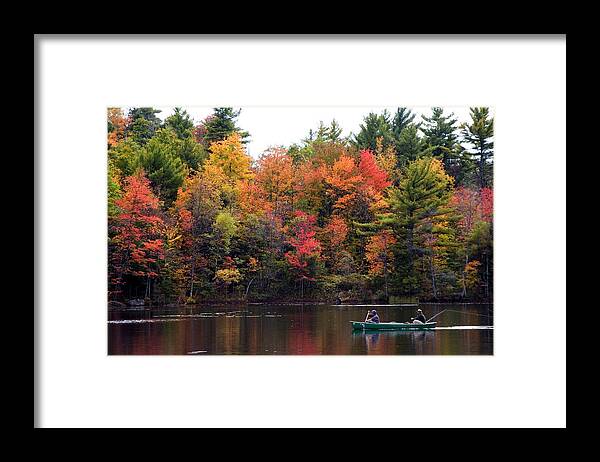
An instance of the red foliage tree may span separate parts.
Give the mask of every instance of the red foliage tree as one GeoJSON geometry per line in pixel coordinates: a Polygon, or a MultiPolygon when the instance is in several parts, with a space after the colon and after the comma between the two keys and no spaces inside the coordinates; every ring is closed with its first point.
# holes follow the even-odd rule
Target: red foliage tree
{"type": "Polygon", "coordinates": [[[319,260],[321,253],[321,247],[320,243],[316,237],[316,217],[297,210],[294,214],[295,218],[294,223],[291,228],[292,234],[287,241],[294,249],[285,253],[285,258],[296,273],[299,280],[303,281],[305,280],[314,281],[314,263],[319,260]]]}
{"type": "Polygon", "coordinates": [[[475,223],[480,220],[480,194],[475,190],[464,187],[460,187],[455,189],[451,199],[451,203],[460,216],[460,219],[458,224],[462,235],[465,236],[470,233],[475,223]]]}
{"type": "Polygon", "coordinates": [[[493,189],[485,187],[481,189],[480,196],[480,212],[482,220],[491,223],[493,220],[493,189]]]}
{"type": "Polygon", "coordinates": [[[127,275],[146,279],[146,296],[150,296],[150,281],[158,276],[159,260],[163,258],[163,241],[161,237],[161,228],[163,221],[159,214],[159,200],[152,192],[149,181],[145,176],[141,171],[135,175],[125,178],[123,197],[115,202],[116,206],[120,209],[120,213],[113,219],[110,227],[112,236],[109,248],[113,272],[110,283],[119,291],[125,281],[124,277],[127,275]]]}
{"type": "Polygon", "coordinates": [[[387,172],[378,166],[374,154],[369,150],[362,150],[360,153],[359,172],[363,179],[363,187],[368,189],[372,194],[381,194],[383,190],[391,185],[391,181],[389,180],[387,172]]]}

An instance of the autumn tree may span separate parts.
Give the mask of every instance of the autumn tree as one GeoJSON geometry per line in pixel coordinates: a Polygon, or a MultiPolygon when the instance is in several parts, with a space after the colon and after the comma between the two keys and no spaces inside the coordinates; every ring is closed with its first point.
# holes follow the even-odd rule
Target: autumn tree
{"type": "Polygon", "coordinates": [[[294,221],[291,227],[290,234],[287,242],[294,249],[285,253],[285,256],[291,268],[295,273],[297,278],[301,283],[301,296],[304,297],[304,281],[315,281],[317,267],[316,266],[321,256],[321,246],[316,237],[316,217],[297,210],[294,214],[294,221]]]}
{"type": "Polygon", "coordinates": [[[293,162],[286,149],[282,147],[271,147],[262,154],[258,161],[255,177],[255,182],[257,186],[261,191],[265,199],[272,204],[271,209],[280,214],[290,212],[292,204],[294,171],[293,166],[293,162]]]}
{"type": "MultiPolygon", "coordinates": [[[[462,291],[460,296],[467,297],[468,282],[469,272],[480,265],[469,265],[473,258],[474,253],[478,253],[480,258],[484,258],[489,262],[489,243],[491,239],[491,228],[488,224],[492,222],[493,197],[490,189],[479,190],[463,187],[455,189],[451,203],[460,217],[457,224],[457,233],[462,251],[460,256],[464,259],[461,270],[462,291]]],[[[486,285],[488,281],[486,277],[486,285]]]]}
{"type": "Polygon", "coordinates": [[[127,280],[142,282],[145,286],[144,297],[151,297],[152,283],[159,275],[159,263],[163,255],[163,242],[160,231],[163,221],[160,215],[158,199],[153,193],[150,187],[150,182],[141,170],[135,175],[125,178],[122,197],[114,202],[119,212],[110,222],[110,232],[111,238],[109,244],[110,277],[109,284],[114,294],[120,293],[127,280]]]}
{"type": "Polygon", "coordinates": [[[253,177],[253,173],[251,169],[251,164],[252,160],[246,152],[239,134],[234,133],[223,140],[212,143],[209,148],[210,154],[204,165],[204,171],[222,177],[223,181],[221,188],[221,193],[226,206],[232,211],[239,199],[240,183],[253,177]]]}
{"type": "Polygon", "coordinates": [[[348,250],[347,241],[350,229],[345,219],[338,215],[332,215],[329,221],[322,229],[318,235],[318,237],[322,245],[322,257],[333,274],[349,274],[353,268],[354,264],[354,259],[352,255],[348,250]]]}
{"type": "Polygon", "coordinates": [[[358,167],[358,171],[363,179],[361,186],[373,199],[378,199],[385,189],[391,185],[388,173],[378,165],[375,155],[369,150],[362,150],[360,153],[360,159],[358,167]]]}
{"type": "Polygon", "coordinates": [[[396,151],[393,146],[383,147],[383,143],[381,138],[378,138],[374,154],[376,162],[379,168],[386,172],[391,184],[397,185],[401,177],[401,169],[399,164],[398,164],[396,151]]]}
{"type": "Polygon", "coordinates": [[[126,129],[129,122],[128,118],[124,114],[122,108],[108,108],[107,113],[107,119],[108,125],[107,129],[108,135],[108,147],[114,147],[126,137],[126,129]]]}
{"type": "Polygon", "coordinates": [[[384,288],[386,300],[389,298],[388,287],[388,274],[394,269],[393,264],[394,260],[393,249],[397,241],[393,234],[390,230],[384,229],[369,237],[366,246],[366,251],[365,256],[369,266],[369,274],[373,276],[382,276],[384,280],[384,288]]]}
{"type": "Polygon", "coordinates": [[[328,187],[326,192],[333,200],[333,208],[343,214],[347,214],[357,196],[358,190],[364,179],[360,174],[354,159],[346,155],[342,155],[333,165],[325,179],[328,187]]]}
{"type": "Polygon", "coordinates": [[[320,164],[314,165],[311,161],[306,161],[299,164],[294,170],[293,191],[293,195],[296,207],[310,214],[321,215],[323,219],[331,215],[334,199],[326,193],[328,186],[326,179],[330,173],[330,168],[324,164],[320,164]]]}
{"type": "Polygon", "coordinates": [[[228,288],[232,285],[241,281],[242,276],[233,258],[226,256],[223,263],[221,268],[216,271],[214,278],[216,283],[221,286],[225,288],[225,296],[227,297],[228,288]]]}
{"type": "Polygon", "coordinates": [[[221,251],[215,254],[215,246],[214,226],[216,218],[223,206],[221,194],[221,187],[225,177],[219,169],[214,170],[208,168],[187,178],[179,189],[171,212],[178,220],[183,237],[182,242],[185,246],[189,260],[186,265],[189,297],[193,297],[199,287],[203,290],[210,288],[208,283],[222,255],[221,251]]]}
{"type": "Polygon", "coordinates": [[[210,146],[210,154],[206,164],[220,168],[227,178],[233,182],[251,177],[252,173],[250,168],[252,160],[246,152],[239,134],[233,133],[221,141],[214,142],[210,146]]]}

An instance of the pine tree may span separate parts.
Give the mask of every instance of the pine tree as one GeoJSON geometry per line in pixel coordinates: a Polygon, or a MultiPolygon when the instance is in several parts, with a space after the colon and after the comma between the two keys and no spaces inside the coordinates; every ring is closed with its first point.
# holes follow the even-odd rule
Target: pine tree
{"type": "Polygon", "coordinates": [[[179,139],[188,139],[193,137],[193,133],[194,125],[193,121],[187,112],[178,107],[176,107],[173,114],[165,119],[165,127],[170,128],[173,130],[179,139]]]}
{"type": "Polygon", "coordinates": [[[377,138],[381,136],[384,149],[394,144],[394,136],[390,119],[390,115],[385,109],[382,114],[370,113],[363,119],[363,122],[360,126],[360,132],[354,136],[353,144],[360,149],[368,149],[374,152],[377,147],[377,138]]]}
{"type": "Polygon", "coordinates": [[[184,163],[178,156],[171,142],[175,136],[169,130],[165,129],[149,141],[138,157],[136,167],[143,169],[151,183],[156,194],[164,203],[167,208],[176,197],[178,188],[183,184],[184,179],[187,175],[188,169],[184,163]]]}
{"type": "Polygon", "coordinates": [[[176,130],[171,126],[157,130],[151,142],[161,145],[172,155],[180,159],[189,169],[198,170],[208,155],[204,148],[194,140],[191,133],[189,137],[185,138],[178,137],[176,130]]]}
{"type": "Polygon", "coordinates": [[[453,189],[453,178],[446,173],[440,160],[429,157],[423,157],[410,163],[398,188],[391,189],[388,200],[392,214],[393,225],[396,236],[400,242],[404,243],[404,249],[406,253],[406,265],[397,265],[406,269],[406,273],[403,282],[408,288],[409,293],[413,294],[417,281],[414,265],[416,257],[424,254],[425,250],[420,241],[424,231],[431,231],[433,221],[442,219],[452,211],[447,205],[451,197],[453,189]]]}
{"type": "Polygon", "coordinates": [[[405,128],[412,124],[414,120],[416,115],[410,109],[403,107],[399,107],[396,112],[393,118],[391,126],[392,128],[392,132],[396,141],[400,138],[400,136],[405,128]]]}
{"type": "Polygon", "coordinates": [[[143,107],[130,109],[128,116],[129,122],[126,129],[126,132],[128,136],[141,145],[145,145],[154,135],[157,130],[162,126],[162,122],[160,118],[155,115],[163,111],[149,107],[143,107]]]}
{"type": "Polygon", "coordinates": [[[452,112],[448,115],[444,115],[443,107],[433,107],[431,117],[422,116],[424,122],[420,129],[425,136],[425,141],[430,150],[432,156],[442,160],[445,170],[454,176],[456,168],[457,158],[457,152],[456,148],[458,137],[456,131],[458,127],[456,126],[457,120],[452,112]]]}
{"type": "Polygon", "coordinates": [[[213,114],[206,118],[196,132],[199,141],[206,149],[213,143],[224,140],[233,133],[238,133],[243,144],[247,143],[247,138],[250,136],[248,132],[241,130],[236,124],[237,119],[242,109],[235,110],[231,107],[220,107],[213,110],[213,114]]]}
{"type": "Polygon", "coordinates": [[[310,129],[308,138],[302,140],[306,143],[319,142],[338,142],[342,141],[341,134],[342,134],[342,130],[337,121],[334,118],[330,124],[325,126],[321,120],[316,132],[311,131],[310,129]]]}
{"type": "Polygon", "coordinates": [[[396,148],[397,168],[404,168],[408,163],[417,159],[427,154],[428,152],[426,143],[418,136],[418,126],[414,124],[410,123],[403,129],[396,142],[396,148]]]}
{"type": "Polygon", "coordinates": [[[461,125],[463,139],[472,145],[474,150],[469,153],[473,156],[477,158],[477,182],[480,188],[488,187],[491,183],[491,165],[490,161],[493,160],[493,119],[489,113],[489,108],[485,107],[470,107],[471,124],[465,123],[461,125]]]}

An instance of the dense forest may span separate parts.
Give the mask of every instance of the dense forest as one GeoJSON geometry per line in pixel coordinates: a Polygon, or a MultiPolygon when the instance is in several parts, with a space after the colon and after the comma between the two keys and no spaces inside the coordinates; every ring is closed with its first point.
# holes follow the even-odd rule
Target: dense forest
{"type": "Polygon", "coordinates": [[[491,301],[493,289],[493,118],[488,108],[470,107],[470,120],[462,121],[438,106],[420,117],[408,108],[366,114],[358,132],[345,137],[337,121],[318,125],[294,145],[270,147],[256,160],[248,155],[245,147],[251,135],[238,125],[240,110],[228,107],[215,108],[210,116],[197,124],[181,107],[162,121],[156,108],[108,108],[108,301],[123,302],[133,299],[145,299],[147,303],[199,303],[207,301],[264,301],[268,300],[377,301],[434,300],[491,301]]]}

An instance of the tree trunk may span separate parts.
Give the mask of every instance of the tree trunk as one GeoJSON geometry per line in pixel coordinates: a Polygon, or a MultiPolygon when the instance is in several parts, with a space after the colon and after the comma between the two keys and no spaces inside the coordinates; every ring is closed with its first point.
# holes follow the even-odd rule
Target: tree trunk
{"type": "Polygon", "coordinates": [[[430,257],[430,266],[432,282],[432,287],[433,295],[437,300],[437,291],[435,279],[435,272],[433,262],[433,251],[430,257]]]}
{"type": "Polygon", "coordinates": [[[413,237],[414,229],[414,224],[410,224],[408,228],[407,237],[408,261],[409,260],[408,264],[409,278],[410,283],[409,284],[409,292],[412,296],[412,278],[414,271],[413,265],[414,261],[414,257],[413,252],[414,250],[413,245],[414,235],[413,237]]]}
{"type": "Polygon", "coordinates": [[[384,235],[384,266],[384,288],[385,292],[386,302],[389,300],[388,289],[387,265],[387,237],[384,235]]]}
{"type": "Polygon", "coordinates": [[[484,188],[485,186],[485,155],[482,148],[480,151],[479,172],[480,188],[484,188]]]}
{"type": "Polygon", "coordinates": [[[466,271],[465,271],[467,263],[468,263],[468,253],[465,253],[465,265],[462,272],[462,284],[463,288],[462,292],[461,297],[464,298],[467,296],[466,287],[466,271]]]}
{"type": "Polygon", "coordinates": [[[193,295],[194,278],[195,266],[195,258],[192,258],[191,276],[190,291],[189,297],[191,298],[193,295]]]}
{"type": "Polygon", "coordinates": [[[488,257],[488,253],[487,252],[485,253],[486,257],[486,273],[485,278],[486,282],[485,287],[485,294],[487,300],[489,297],[489,284],[488,261],[489,261],[488,257]]]}
{"type": "Polygon", "coordinates": [[[249,282],[246,289],[245,293],[245,297],[243,298],[247,299],[249,290],[251,285],[255,278],[254,276],[249,282]]]}

